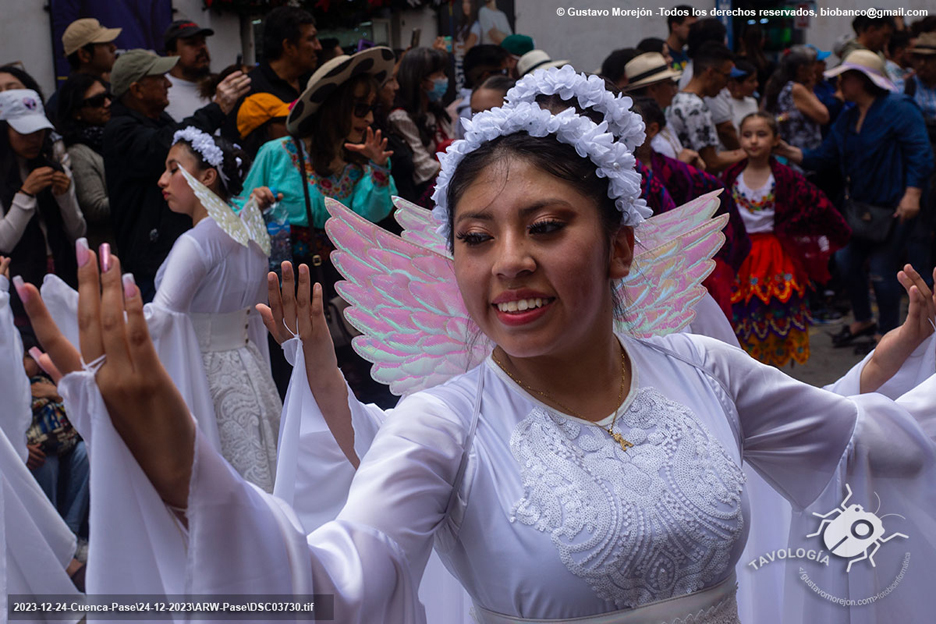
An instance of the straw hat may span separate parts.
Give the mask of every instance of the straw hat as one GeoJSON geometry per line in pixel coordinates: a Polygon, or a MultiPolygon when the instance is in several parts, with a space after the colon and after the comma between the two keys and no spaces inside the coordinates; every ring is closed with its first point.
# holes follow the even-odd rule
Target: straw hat
{"type": "Polygon", "coordinates": [[[921,33],[919,37],[915,40],[914,46],[909,49],[909,53],[921,55],[932,55],[936,54],[936,32],[929,32],[927,33],[921,33]]]}
{"type": "Polygon", "coordinates": [[[625,90],[631,90],[639,88],[665,80],[676,80],[682,75],[681,71],[673,70],[660,53],[654,52],[649,52],[638,55],[625,65],[625,72],[628,82],[625,90]]]}
{"type": "Polygon", "coordinates": [[[849,53],[840,65],[823,73],[826,78],[835,77],[847,71],[858,71],[866,75],[874,84],[882,89],[895,92],[899,89],[886,77],[885,65],[880,56],[870,50],[858,49],[849,53]]]}
{"type": "Polygon", "coordinates": [[[570,62],[566,60],[553,61],[545,51],[541,50],[532,50],[521,57],[517,63],[517,73],[521,77],[536,69],[545,68],[562,67],[570,62]]]}
{"type": "Polygon", "coordinates": [[[372,75],[378,83],[383,83],[392,73],[395,61],[393,51],[387,47],[373,47],[351,55],[343,55],[333,58],[317,69],[308,82],[305,90],[295,103],[287,119],[287,130],[292,134],[298,136],[308,135],[311,128],[303,127],[326,99],[342,84],[352,78],[364,74],[372,75]]]}

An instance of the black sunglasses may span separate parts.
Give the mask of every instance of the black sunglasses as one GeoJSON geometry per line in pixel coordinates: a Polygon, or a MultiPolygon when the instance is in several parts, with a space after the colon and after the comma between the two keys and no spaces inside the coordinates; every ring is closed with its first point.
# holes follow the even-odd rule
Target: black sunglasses
{"type": "Polygon", "coordinates": [[[82,100],[79,107],[91,107],[95,108],[102,107],[106,100],[113,101],[113,95],[109,92],[103,92],[89,98],[82,100]]]}
{"type": "Polygon", "coordinates": [[[377,103],[369,104],[366,102],[357,102],[353,104],[352,112],[355,117],[364,119],[369,113],[373,113],[377,108],[377,103]]]}

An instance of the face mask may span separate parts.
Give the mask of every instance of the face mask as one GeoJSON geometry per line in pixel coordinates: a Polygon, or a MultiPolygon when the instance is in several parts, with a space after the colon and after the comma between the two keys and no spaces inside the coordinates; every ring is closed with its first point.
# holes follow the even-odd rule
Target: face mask
{"type": "Polygon", "coordinates": [[[448,78],[440,78],[433,81],[433,88],[426,93],[430,102],[436,102],[442,99],[448,89],[448,78]]]}

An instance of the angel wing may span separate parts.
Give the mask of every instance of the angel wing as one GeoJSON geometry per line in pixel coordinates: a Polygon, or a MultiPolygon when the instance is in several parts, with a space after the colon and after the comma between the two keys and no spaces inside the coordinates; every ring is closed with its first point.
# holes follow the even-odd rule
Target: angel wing
{"type": "Polygon", "coordinates": [[[229,236],[246,248],[251,240],[257,243],[263,252],[269,256],[271,252],[271,242],[262,216],[255,200],[251,198],[243,207],[239,213],[235,213],[231,206],[186,171],[184,167],[180,167],[181,172],[198,199],[206,209],[209,215],[229,236]]]}
{"type": "Polygon", "coordinates": [[[394,218],[403,229],[402,238],[416,244],[433,250],[448,257],[447,243],[442,236],[436,230],[439,224],[434,219],[431,212],[411,202],[399,197],[393,197],[392,201],[397,210],[394,213],[394,218]]]}
{"type": "Polygon", "coordinates": [[[725,236],[721,231],[727,222],[728,214],[712,219],[719,206],[719,190],[699,197],[671,211],[648,219],[636,229],[635,234],[639,251],[635,255],[630,275],[621,281],[618,288],[623,297],[627,310],[627,319],[616,319],[616,329],[640,338],[677,332],[690,323],[695,316],[694,305],[707,293],[702,283],[715,267],[713,257],[725,242],[725,236]]]}
{"type": "MultiPolygon", "coordinates": [[[[494,346],[469,317],[455,282],[452,259],[429,211],[396,197],[396,219],[404,229],[401,239],[347,209],[337,201],[326,199],[326,207],[331,216],[325,227],[336,248],[330,259],[346,279],[335,286],[339,293],[350,305],[344,315],[363,335],[353,339],[355,351],[373,364],[373,379],[389,385],[394,394],[409,394],[438,384],[479,364],[494,346]]],[[[694,319],[694,304],[706,293],[701,283],[715,267],[712,258],[726,239],[721,232],[728,215],[711,219],[719,204],[717,191],[698,198],[674,210],[645,221],[636,231],[640,251],[635,256],[630,275],[617,285],[627,305],[627,319],[616,321],[616,328],[641,338],[679,331],[694,319]]]]}
{"type": "Polygon", "coordinates": [[[437,385],[474,367],[486,357],[493,346],[469,317],[456,284],[452,260],[444,255],[396,236],[354,213],[335,200],[326,199],[326,208],[331,216],[326,225],[326,231],[337,248],[329,258],[347,280],[336,283],[337,292],[351,305],[345,311],[345,318],[364,335],[353,338],[352,344],[357,353],[374,364],[371,374],[374,379],[389,385],[392,392],[403,395],[437,385]]]}

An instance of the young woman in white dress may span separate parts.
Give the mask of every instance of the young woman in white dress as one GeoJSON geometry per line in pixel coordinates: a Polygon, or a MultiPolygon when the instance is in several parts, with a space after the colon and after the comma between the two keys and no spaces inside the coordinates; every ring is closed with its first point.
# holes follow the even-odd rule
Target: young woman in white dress
{"type": "MultiPolygon", "coordinates": [[[[903,533],[926,527],[936,507],[936,453],[919,424],[934,414],[936,378],[930,377],[895,402],[875,394],[846,398],[802,384],[713,339],[683,334],[641,340],[614,331],[614,282],[628,276],[644,211],[638,201],[639,183],[626,141],[614,142],[601,115],[578,102],[591,119],[548,99],[484,113],[445,160],[436,199],[447,226],[461,305],[495,349],[477,366],[437,387],[407,396],[390,414],[371,441],[357,431],[333,431],[348,456],[361,458],[346,504],[337,517],[306,537],[288,507],[246,483],[213,450],[158,360],[149,340],[138,289],[121,279],[116,257],[98,269],[92,254],[80,267],[81,357],[56,330],[35,289],[24,284],[21,295],[40,338],[60,370],[69,407],[93,421],[99,474],[124,469],[130,478],[109,484],[109,498],[150,512],[144,540],[119,544],[136,552],[158,552],[157,565],[186,569],[185,593],[334,594],[335,619],[345,622],[420,622],[425,618],[415,590],[433,544],[473,598],[479,621],[738,622],[733,568],[745,544],[749,513],[740,463],[748,462],[799,510],[816,503],[823,513],[840,505],[848,482],[864,501],[880,479],[887,487],[887,509],[906,516],[903,533]],[[105,358],[96,370],[82,370],[84,362],[105,358]],[[359,442],[370,447],[363,457],[354,451],[359,442]]],[[[311,289],[308,269],[300,266],[298,296],[285,291],[284,320],[302,338],[310,388],[290,388],[318,403],[325,415],[350,411],[346,390],[328,346],[320,288],[311,289]]],[[[934,547],[920,538],[914,544],[915,575],[907,574],[892,598],[858,612],[806,595],[787,621],[861,621],[862,614],[897,613],[909,622],[933,609],[933,597],[925,589],[934,547]]],[[[886,587],[887,579],[819,566],[810,577],[850,599],[886,587]]],[[[409,292],[443,290],[445,276],[425,273],[409,292]]],[[[899,561],[903,549],[894,545],[877,552],[878,570],[899,561]]],[[[819,522],[805,515],[791,535],[800,539],[819,522]]],[[[359,256],[390,268],[394,259],[377,251],[359,256]]],[[[387,307],[376,321],[406,322],[387,307]]],[[[620,122],[624,110],[600,111],[620,122]]],[[[917,306],[924,298],[911,288],[917,306]]]]}
{"type": "MultiPolygon", "coordinates": [[[[266,333],[254,306],[267,300],[263,282],[268,269],[270,242],[259,210],[275,200],[268,187],[254,189],[244,207],[236,214],[229,200],[240,193],[250,161],[244,152],[225,140],[190,127],[176,133],[174,144],[167,155],[166,170],[158,182],[170,209],[192,218],[193,228],[178,239],[156,275],[156,298],[146,306],[147,321],[161,360],[189,406],[207,439],[244,478],[269,492],[273,490],[281,402],[271,380],[266,333]]],[[[58,279],[48,278],[43,285],[43,296],[53,302],[53,314],[74,344],[78,344],[75,293],[58,279]]],[[[78,241],[80,259],[87,258],[87,240],[78,241]]],[[[110,250],[107,244],[101,246],[101,262],[109,262],[110,250]]]]}

